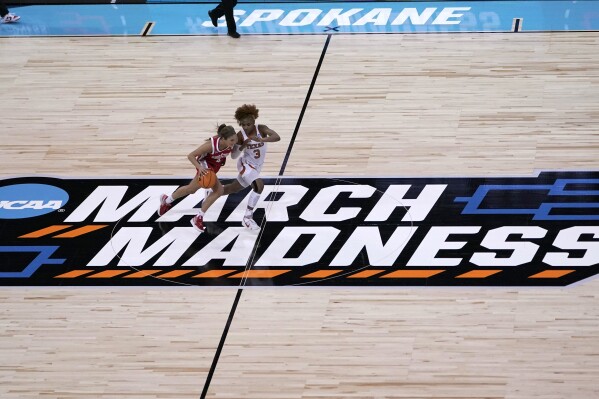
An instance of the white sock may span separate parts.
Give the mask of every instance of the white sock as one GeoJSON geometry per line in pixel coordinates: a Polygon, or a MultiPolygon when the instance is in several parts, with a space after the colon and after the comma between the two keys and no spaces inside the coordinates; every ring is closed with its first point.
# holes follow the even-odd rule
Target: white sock
{"type": "Polygon", "coordinates": [[[169,195],[166,200],[166,203],[169,204],[173,202],[174,200],[172,196],[173,195],[169,195]]]}
{"type": "Polygon", "coordinates": [[[203,217],[205,213],[200,209],[198,213],[198,217],[199,216],[203,217]]]}
{"type": "Polygon", "coordinates": [[[251,208],[253,213],[253,210],[256,206],[261,195],[261,194],[258,193],[254,191],[253,190],[250,194],[248,202],[248,209],[251,208]]]}

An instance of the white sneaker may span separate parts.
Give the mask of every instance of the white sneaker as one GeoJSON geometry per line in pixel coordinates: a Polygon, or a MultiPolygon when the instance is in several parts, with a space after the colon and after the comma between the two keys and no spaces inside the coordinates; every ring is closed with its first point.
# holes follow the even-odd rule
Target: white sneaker
{"type": "Polygon", "coordinates": [[[12,23],[17,22],[20,18],[20,17],[14,14],[10,13],[7,13],[2,19],[2,23],[12,23]]]}
{"type": "Polygon", "coordinates": [[[260,226],[251,218],[244,217],[242,223],[243,226],[250,230],[254,231],[258,231],[260,230],[260,226]]]}

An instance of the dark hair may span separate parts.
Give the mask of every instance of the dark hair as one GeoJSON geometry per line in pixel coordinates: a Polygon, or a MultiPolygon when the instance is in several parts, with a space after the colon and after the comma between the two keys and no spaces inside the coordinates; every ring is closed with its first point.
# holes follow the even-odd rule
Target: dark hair
{"type": "Polygon", "coordinates": [[[226,139],[236,134],[235,130],[232,126],[228,125],[222,124],[218,126],[217,133],[221,138],[226,139]]]}
{"type": "Polygon", "coordinates": [[[259,115],[259,111],[254,104],[245,104],[235,110],[235,116],[234,114],[235,119],[239,122],[240,121],[248,116],[250,116],[254,118],[252,119],[257,119],[259,115]]]}

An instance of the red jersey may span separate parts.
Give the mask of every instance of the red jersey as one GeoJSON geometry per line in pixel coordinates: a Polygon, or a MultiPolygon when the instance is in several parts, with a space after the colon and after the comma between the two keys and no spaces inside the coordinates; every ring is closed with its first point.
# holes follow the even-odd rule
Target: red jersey
{"type": "Polygon", "coordinates": [[[212,146],[212,151],[209,153],[197,158],[198,161],[201,165],[210,169],[217,173],[221,167],[225,165],[226,157],[232,152],[232,147],[228,147],[221,151],[217,148],[219,148],[220,137],[218,135],[210,138],[212,146]]]}

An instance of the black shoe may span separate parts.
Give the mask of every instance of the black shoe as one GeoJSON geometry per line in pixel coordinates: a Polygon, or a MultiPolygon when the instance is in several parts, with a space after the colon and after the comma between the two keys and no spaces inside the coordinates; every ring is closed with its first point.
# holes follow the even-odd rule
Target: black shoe
{"type": "Polygon", "coordinates": [[[239,38],[240,38],[240,34],[237,32],[228,32],[228,36],[229,36],[236,39],[239,38]]]}
{"type": "Polygon", "coordinates": [[[212,10],[210,10],[209,9],[208,14],[214,27],[217,27],[218,25],[218,18],[216,18],[213,14],[212,10]]]}

